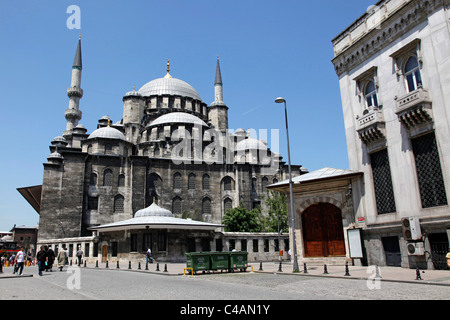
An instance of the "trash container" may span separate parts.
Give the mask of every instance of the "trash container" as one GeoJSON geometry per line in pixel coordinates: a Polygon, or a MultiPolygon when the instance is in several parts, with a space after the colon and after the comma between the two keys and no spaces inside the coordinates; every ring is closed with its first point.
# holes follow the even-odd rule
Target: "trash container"
{"type": "Polygon", "coordinates": [[[240,269],[241,271],[245,271],[248,265],[248,252],[244,251],[233,251],[231,252],[230,253],[230,269],[240,269]]]}
{"type": "Polygon", "coordinates": [[[229,252],[211,252],[209,253],[211,260],[211,270],[228,270],[229,268],[229,252]]]}
{"type": "Polygon", "coordinates": [[[187,268],[192,268],[194,273],[195,273],[200,270],[201,271],[205,271],[210,270],[210,260],[209,253],[207,252],[187,252],[186,254],[186,258],[187,268]]]}

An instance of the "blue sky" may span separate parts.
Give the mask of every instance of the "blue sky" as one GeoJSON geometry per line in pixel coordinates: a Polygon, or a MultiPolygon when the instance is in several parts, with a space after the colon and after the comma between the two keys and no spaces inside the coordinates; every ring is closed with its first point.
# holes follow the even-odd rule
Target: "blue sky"
{"type": "Polygon", "coordinates": [[[280,153],[287,159],[284,113],[282,105],[273,102],[280,95],[287,100],[292,164],[302,165],[312,172],[325,166],[348,169],[348,162],[343,119],[338,80],[331,62],[333,52],[331,40],[365,12],[376,0],[326,0],[320,1],[290,0],[269,1],[263,0],[219,1],[207,0],[127,1],[1,0],[0,5],[0,109],[3,116],[1,130],[0,230],[9,230],[15,225],[37,225],[39,217],[15,188],[42,184],[43,164],[48,159],[50,141],[65,130],[64,112],[70,102],[65,92],[70,85],[71,70],[79,33],[82,37],[83,71],[81,86],[85,93],[79,105],[83,115],[80,122],[91,132],[95,130],[98,119],[108,114],[114,122],[122,119],[122,97],[135,86],[139,88],[148,82],[165,75],[166,59],[170,58],[172,76],[184,80],[194,87],[205,103],[210,104],[214,99],[214,77],[217,53],[220,58],[225,103],[229,106],[229,128],[234,129],[280,129],[280,153]],[[66,24],[71,15],[66,9],[71,5],[77,5],[81,11],[81,29],[69,29],[66,24]]]}

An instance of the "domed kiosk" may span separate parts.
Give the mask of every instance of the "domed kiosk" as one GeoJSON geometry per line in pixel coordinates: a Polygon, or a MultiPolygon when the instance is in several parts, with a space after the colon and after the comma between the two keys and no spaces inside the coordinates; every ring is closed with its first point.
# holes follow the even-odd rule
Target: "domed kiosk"
{"type": "Polygon", "coordinates": [[[209,241],[214,238],[214,231],[224,227],[220,224],[209,223],[188,219],[183,219],[174,217],[171,211],[160,207],[156,203],[152,203],[151,205],[136,212],[133,218],[117,222],[97,226],[89,228],[89,230],[96,231],[98,236],[104,239],[115,239],[118,248],[117,257],[129,261],[142,258],[140,253],[133,254],[134,251],[150,247],[155,258],[173,262],[185,262],[185,252],[188,252],[189,242],[193,239],[204,239],[209,241]]]}

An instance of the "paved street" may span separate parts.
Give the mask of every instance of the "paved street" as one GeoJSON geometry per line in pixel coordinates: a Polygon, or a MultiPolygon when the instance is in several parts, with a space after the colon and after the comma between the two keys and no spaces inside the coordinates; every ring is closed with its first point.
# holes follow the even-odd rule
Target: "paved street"
{"type": "MultiPolygon", "coordinates": [[[[22,277],[0,278],[0,300],[40,299],[51,300],[178,300],[328,300],[422,300],[450,300],[450,286],[401,282],[370,281],[359,279],[350,279],[319,277],[311,277],[288,274],[262,273],[257,272],[201,274],[195,276],[159,274],[126,270],[85,268],[71,267],[62,272],[58,271],[48,272],[41,276],[37,276],[36,267],[26,267],[22,277]]],[[[4,268],[5,274],[12,273],[11,268],[4,268]]]]}

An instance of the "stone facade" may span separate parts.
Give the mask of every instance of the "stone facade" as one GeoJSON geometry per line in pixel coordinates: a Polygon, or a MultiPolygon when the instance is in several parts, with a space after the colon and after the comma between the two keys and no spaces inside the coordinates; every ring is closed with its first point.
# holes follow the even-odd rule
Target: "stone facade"
{"type": "Polygon", "coordinates": [[[450,227],[450,213],[448,205],[448,193],[450,189],[450,127],[448,115],[450,108],[450,64],[449,55],[450,31],[448,23],[449,15],[449,1],[417,0],[381,0],[333,40],[334,56],[332,61],[339,79],[344,117],[350,169],[364,173],[363,178],[353,186],[357,225],[364,231],[364,242],[369,264],[390,265],[407,267],[440,268],[440,260],[448,245],[447,231],[450,227]],[[410,217],[420,221],[420,237],[413,239],[404,236],[403,220],[410,217]]]}
{"type": "MultiPolygon", "coordinates": [[[[217,63],[215,86],[215,101],[208,106],[191,86],[182,80],[172,78],[168,62],[166,76],[149,82],[140,88],[126,93],[123,98],[123,118],[114,123],[106,116],[100,118],[96,130],[89,134],[84,126],[78,123],[82,116],[78,106],[82,96],[81,81],[81,39],[78,46],[72,74],[72,81],[68,93],[70,102],[68,110],[77,116],[69,116],[66,111],[67,127],[62,136],[57,136],[51,143],[48,162],[44,164],[44,173],[40,208],[39,239],[40,244],[61,245],[68,241],[76,246],[77,238],[87,239],[93,235],[89,228],[133,218],[135,213],[155,202],[161,207],[172,211],[175,217],[189,217],[196,220],[220,224],[226,211],[242,203],[249,209],[263,204],[267,185],[286,178],[287,168],[280,155],[271,151],[264,141],[252,138],[244,129],[232,130],[228,129],[228,107],[224,104],[219,59],[217,63]]],[[[191,238],[215,238],[215,233],[209,235],[166,231],[166,249],[173,244],[171,256],[164,252],[159,253],[162,258],[180,260],[187,249],[191,238]]],[[[129,233],[100,234],[94,239],[86,240],[90,247],[108,245],[109,253],[113,242],[119,259],[129,255],[129,233]]],[[[307,170],[297,164],[293,169],[293,175],[299,175],[307,170]]],[[[137,248],[138,255],[142,253],[142,248],[137,248]]]]}

